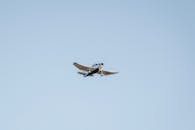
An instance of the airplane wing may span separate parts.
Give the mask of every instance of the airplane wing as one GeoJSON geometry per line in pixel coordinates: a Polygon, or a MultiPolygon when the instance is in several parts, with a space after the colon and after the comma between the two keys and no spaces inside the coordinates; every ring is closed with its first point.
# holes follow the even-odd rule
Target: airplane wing
{"type": "MultiPolygon", "coordinates": [[[[103,75],[108,75],[117,74],[119,72],[112,72],[106,71],[102,71],[103,75]]],[[[100,72],[97,74],[102,74],[100,72]]]]}
{"type": "Polygon", "coordinates": [[[77,63],[73,63],[74,66],[81,70],[89,72],[90,70],[90,72],[94,70],[95,68],[84,66],[77,63]]]}

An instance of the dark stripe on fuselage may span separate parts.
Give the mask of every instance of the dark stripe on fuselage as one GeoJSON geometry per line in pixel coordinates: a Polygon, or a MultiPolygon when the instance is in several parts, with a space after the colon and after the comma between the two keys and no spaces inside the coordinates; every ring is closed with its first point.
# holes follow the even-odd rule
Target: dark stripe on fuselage
{"type": "Polygon", "coordinates": [[[96,69],[84,76],[86,77],[94,74],[99,72],[99,68],[96,69]]]}

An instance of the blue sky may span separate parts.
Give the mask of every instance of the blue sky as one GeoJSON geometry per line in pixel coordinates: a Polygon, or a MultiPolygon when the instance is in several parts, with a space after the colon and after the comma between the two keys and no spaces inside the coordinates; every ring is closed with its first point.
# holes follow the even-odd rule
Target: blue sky
{"type": "Polygon", "coordinates": [[[7,130],[77,130],[157,130],[195,130],[195,94],[195,84],[194,80],[195,74],[195,43],[195,7],[195,2],[191,0],[162,0],[158,1],[150,0],[145,1],[141,0],[137,1],[118,0],[90,1],[85,0],[81,1],[38,1],[9,0],[0,2],[0,72],[0,130],[7,130]],[[91,65],[97,62],[104,62],[106,70],[115,70],[121,72],[116,75],[105,77],[84,78],[77,74],[77,70],[71,63],[76,62],[87,65],[91,65]]]}

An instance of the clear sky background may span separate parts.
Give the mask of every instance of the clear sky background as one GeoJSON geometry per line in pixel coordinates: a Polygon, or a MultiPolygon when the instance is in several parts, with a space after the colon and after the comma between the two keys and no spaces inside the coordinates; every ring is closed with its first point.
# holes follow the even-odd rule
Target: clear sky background
{"type": "Polygon", "coordinates": [[[33,0],[29,1],[21,0],[6,0],[0,2],[0,130],[195,130],[195,124],[195,51],[195,4],[194,0],[139,0],[135,1],[125,0],[98,0],[94,1],[86,0],[79,1],[47,0],[33,0]],[[84,78],[77,74],[77,70],[71,63],[76,62],[86,65],[91,65],[97,62],[104,62],[105,65],[104,70],[110,70],[119,71],[120,73],[116,75],[105,77],[84,78]]]}

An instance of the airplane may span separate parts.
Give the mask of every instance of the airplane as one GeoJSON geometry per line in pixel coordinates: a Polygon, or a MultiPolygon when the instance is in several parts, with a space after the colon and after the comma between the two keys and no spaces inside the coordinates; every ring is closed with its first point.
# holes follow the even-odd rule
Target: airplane
{"type": "Polygon", "coordinates": [[[104,64],[103,63],[99,63],[95,64],[90,67],[85,66],[77,63],[75,62],[72,64],[79,69],[80,70],[82,70],[77,73],[80,74],[84,76],[84,77],[93,76],[95,75],[93,74],[100,74],[102,76],[110,75],[119,73],[117,72],[111,72],[102,70],[104,64]]]}

